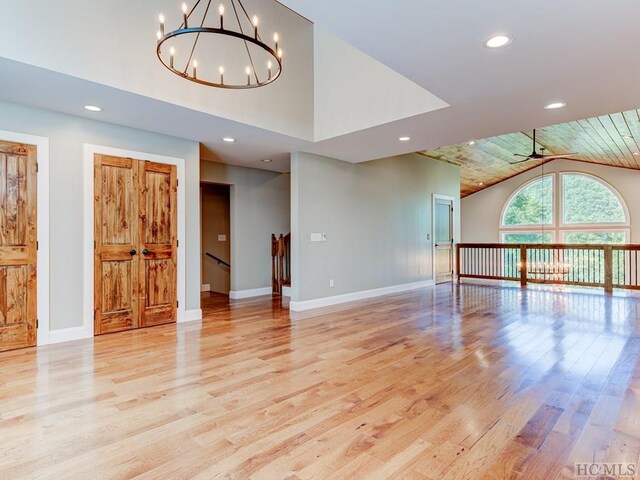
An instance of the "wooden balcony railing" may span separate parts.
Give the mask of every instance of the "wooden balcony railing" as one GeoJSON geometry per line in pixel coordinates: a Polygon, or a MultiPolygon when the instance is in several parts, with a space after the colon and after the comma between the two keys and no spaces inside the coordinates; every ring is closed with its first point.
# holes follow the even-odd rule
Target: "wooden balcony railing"
{"type": "Polygon", "coordinates": [[[638,274],[640,263],[640,245],[603,245],[553,244],[509,244],[463,243],[456,246],[456,268],[458,279],[471,278],[519,281],[522,286],[532,283],[602,287],[607,292],[612,292],[614,288],[633,289],[640,290],[640,280],[638,274]]]}
{"type": "Polygon", "coordinates": [[[291,285],[291,233],[285,235],[281,233],[278,237],[272,234],[271,240],[272,250],[272,291],[274,295],[282,295],[282,287],[291,285]]]}

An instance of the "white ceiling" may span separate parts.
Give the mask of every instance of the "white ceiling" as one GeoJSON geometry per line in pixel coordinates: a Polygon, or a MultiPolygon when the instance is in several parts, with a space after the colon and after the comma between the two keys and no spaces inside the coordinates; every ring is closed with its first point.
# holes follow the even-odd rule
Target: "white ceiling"
{"type": "Polygon", "coordinates": [[[417,151],[426,145],[439,146],[459,143],[468,139],[488,137],[637,107],[640,103],[640,64],[637,60],[637,50],[640,45],[640,2],[633,0],[550,0],[525,1],[503,0],[395,0],[391,1],[345,0],[281,0],[288,6],[322,27],[402,74],[447,102],[451,107],[319,144],[315,149],[321,153],[358,161],[369,155],[386,156],[398,149],[393,137],[405,132],[413,136],[412,148],[417,151]],[[510,34],[515,41],[505,49],[490,50],[483,46],[485,40],[498,33],[510,34]],[[558,99],[567,102],[568,108],[555,111],[544,110],[543,106],[558,99]]]}
{"type": "MultiPolygon", "coordinates": [[[[85,116],[82,105],[97,102],[106,110],[93,118],[205,142],[206,157],[226,162],[284,171],[288,168],[288,152],[299,149],[355,162],[448,145],[638,107],[640,66],[636,59],[640,38],[640,3],[635,0],[540,0],[533,2],[508,0],[476,1],[397,0],[384,2],[365,0],[311,2],[307,0],[285,0],[281,2],[438,97],[451,106],[313,143],[313,79],[312,28],[303,20],[266,0],[250,0],[276,14],[277,29],[283,28],[295,42],[286,49],[285,77],[269,87],[252,92],[221,92],[186,83],[162,69],[155,58],[152,41],[155,18],[160,9],[178,8],[178,0],[113,0],[106,2],[95,0],[31,0],[19,2],[0,0],[0,79],[0,99],[85,116]],[[497,32],[512,35],[515,41],[505,49],[489,50],[482,43],[497,32]],[[567,109],[546,111],[541,107],[557,99],[568,103],[567,109]],[[221,136],[236,136],[236,144],[222,144],[221,136]],[[397,141],[402,134],[413,138],[405,144],[397,141]],[[123,62],[121,57],[132,52],[138,55],[123,62]],[[275,160],[270,165],[259,162],[266,156],[275,160]]],[[[379,97],[386,99],[393,93],[379,87],[379,97]]]]}

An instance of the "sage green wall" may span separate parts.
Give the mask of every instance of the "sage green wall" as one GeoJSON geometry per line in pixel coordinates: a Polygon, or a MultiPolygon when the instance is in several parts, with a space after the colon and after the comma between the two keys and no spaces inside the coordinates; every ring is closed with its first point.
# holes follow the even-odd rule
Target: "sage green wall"
{"type": "MultiPolygon", "coordinates": [[[[303,301],[433,279],[432,243],[428,236],[432,235],[432,194],[446,195],[454,198],[455,211],[459,211],[459,167],[413,154],[354,164],[306,153],[297,152],[292,155],[292,301],[303,301]],[[327,242],[310,242],[311,232],[327,233],[327,242]],[[335,286],[329,287],[330,278],[334,280],[335,286]]],[[[455,238],[459,232],[459,221],[455,222],[455,238]]]]}
{"type": "Polygon", "coordinates": [[[186,231],[186,310],[200,308],[200,254],[199,143],[106,123],[98,121],[10,103],[0,102],[0,130],[46,137],[50,140],[50,318],[50,331],[82,325],[83,303],[83,168],[85,143],[182,158],[186,160],[186,231]]]}
{"type": "Polygon", "coordinates": [[[290,175],[243,167],[232,166],[203,160],[200,169],[202,182],[231,185],[231,291],[240,291],[271,287],[271,235],[290,232],[290,175]]]}

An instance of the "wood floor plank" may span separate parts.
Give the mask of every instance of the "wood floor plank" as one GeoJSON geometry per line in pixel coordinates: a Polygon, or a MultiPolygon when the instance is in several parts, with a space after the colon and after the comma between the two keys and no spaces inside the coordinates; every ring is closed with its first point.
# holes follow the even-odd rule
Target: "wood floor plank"
{"type": "Polygon", "coordinates": [[[572,478],[574,462],[637,462],[640,454],[640,297],[471,285],[436,287],[295,315],[280,300],[266,297],[236,301],[212,294],[203,295],[204,321],[118,333],[83,341],[0,354],[0,479],[54,478],[131,479],[409,479],[426,480],[459,479],[522,480],[572,478]]]}

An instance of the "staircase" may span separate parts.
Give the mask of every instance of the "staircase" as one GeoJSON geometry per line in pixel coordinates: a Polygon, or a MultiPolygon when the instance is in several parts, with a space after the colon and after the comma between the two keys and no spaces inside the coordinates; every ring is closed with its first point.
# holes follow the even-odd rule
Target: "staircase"
{"type": "Polygon", "coordinates": [[[283,287],[291,287],[291,233],[277,235],[272,234],[271,238],[272,266],[272,291],[273,295],[282,295],[283,287]]]}

